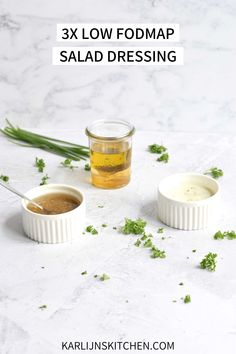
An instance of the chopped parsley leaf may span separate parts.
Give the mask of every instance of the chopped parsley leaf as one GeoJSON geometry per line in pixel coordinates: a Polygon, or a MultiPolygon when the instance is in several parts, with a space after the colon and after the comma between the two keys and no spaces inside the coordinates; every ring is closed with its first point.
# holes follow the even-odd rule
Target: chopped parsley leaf
{"type": "Polygon", "coordinates": [[[98,231],[91,225],[90,225],[86,227],[86,232],[93,234],[93,235],[98,234],[98,231]]]}
{"type": "Polygon", "coordinates": [[[149,152],[153,153],[160,154],[166,151],[168,149],[162,145],[154,144],[151,145],[149,145],[148,148],[149,152]]]}
{"type": "Polygon", "coordinates": [[[86,171],[90,171],[91,169],[91,167],[89,163],[86,163],[84,167],[85,172],[86,171]]]}
{"type": "Polygon", "coordinates": [[[47,308],[47,305],[44,304],[44,305],[39,306],[39,309],[43,310],[47,308]]]}
{"type": "Polygon", "coordinates": [[[46,173],[46,175],[42,177],[40,184],[40,186],[45,185],[48,183],[48,179],[50,178],[46,173]]]}
{"type": "Polygon", "coordinates": [[[158,247],[153,246],[151,250],[152,251],[151,256],[151,258],[165,258],[166,256],[165,251],[162,251],[157,248],[158,247]]]}
{"type": "Polygon", "coordinates": [[[138,240],[133,244],[137,247],[140,247],[141,243],[141,240],[140,239],[136,239],[138,240]]]}
{"type": "Polygon", "coordinates": [[[167,163],[169,160],[169,154],[167,153],[163,153],[157,160],[157,161],[167,163]]]}
{"type": "Polygon", "coordinates": [[[202,269],[206,269],[210,271],[215,271],[216,267],[216,262],[217,254],[216,254],[209,252],[202,260],[200,263],[200,268],[202,269]]]}
{"type": "Polygon", "coordinates": [[[87,271],[84,271],[80,274],[83,275],[87,275],[87,271]]]}
{"type": "Polygon", "coordinates": [[[145,232],[141,238],[142,241],[146,240],[148,237],[148,236],[145,232]]]}
{"type": "Polygon", "coordinates": [[[38,172],[42,173],[43,172],[45,167],[45,163],[43,159],[39,159],[37,156],[35,159],[35,165],[34,165],[37,169],[38,167],[38,172]]]}
{"type": "Polygon", "coordinates": [[[7,182],[9,181],[9,177],[5,175],[1,175],[0,178],[2,181],[7,182]]]}
{"type": "Polygon", "coordinates": [[[66,168],[75,169],[73,168],[78,168],[78,166],[75,166],[70,163],[72,163],[72,159],[66,158],[68,159],[66,159],[62,162],[61,163],[62,166],[66,168]]]}
{"type": "Polygon", "coordinates": [[[144,242],[144,246],[145,248],[149,248],[153,247],[153,244],[151,239],[149,238],[144,242]]]}
{"type": "Polygon", "coordinates": [[[191,301],[191,296],[189,295],[187,295],[185,296],[183,301],[185,302],[183,303],[190,303],[191,301]]]}
{"type": "Polygon", "coordinates": [[[236,239],[236,235],[235,231],[227,231],[223,232],[219,231],[218,232],[217,231],[213,237],[215,237],[213,238],[217,240],[227,238],[229,240],[231,240],[236,239]]]}
{"type": "Polygon", "coordinates": [[[205,172],[205,174],[209,174],[210,175],[214,178],[216,179],[223,176],[224,175],[223,170],[216,167],[213,167],[211,168],[205,172]]]}
{"type": "Polygon", "coordinates": [[[140,218],[136,219],[137,220],[132,220],[128,218],[126,218],[125,221],[125,226],[124,224],[121,228],[122,233],[127,235],[130,234],[134,234],[139,235],[143,233],[145,229],[146,223],[146,221],[145,221],[140,218]]]}
{"type": "Polygon", "coordinates": [[[163,227],[159,227],[161,228],[158,228],[157,233],[163,233],[164,232],[164,228],[163,227]]]}
{"type": "Polygon", "coordinates": [[[101,277],[100,275],[100,280],[103,281],[109,280],[110,279],[109,275],[108,275],[104,273],[101,277]]]}

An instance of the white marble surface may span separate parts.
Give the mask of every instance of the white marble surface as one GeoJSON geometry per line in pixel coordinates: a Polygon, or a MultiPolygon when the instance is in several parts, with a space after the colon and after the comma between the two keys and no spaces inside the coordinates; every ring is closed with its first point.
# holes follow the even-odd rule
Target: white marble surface
{"type": "Polygon", "coordinates": [[[132,121],[138,130],[134,140],[133,174],[131,184],[124,189],[113,191],[97,190],[89,184],[89,174],[83,170],[83,165],[74,171],[58,168],[61,158],[39,151],[17,147],[0,136],[0,172],[9,175],[12,183],[23,191],[39,184],[41,177],[32,165],[36,156],[45,158],[51,182],[63,182],[79,186],[86,193],[88,201],[87,210],[88,224],[92,223],[100,230],[97,236],[86,235],[71,244],[57,245],[40,245],[26,238],[22,232],[19,201],[5,190],[0,189],[0,250],[0,352],[6,354],[58,354],[62,340],[93,340],[97,339],[126,340],[176,340],[176,354],[234,353],[236,340],[236,282],[234,273],[236,242],[227,240],[220,242],[212,240],[212,234],[219,229],[236,229],[235,214],[236,143],[234,131],[236,127],[235,54],[236,4],[234,0],[177,1],[121,0],[53,1],[39,0],[1,0],[0,8],[0,124],[4,124],[5,117],[22,126],[77,142],[88,143],[83,132],[86,125],[94,119],[118,117],[132,121]],[[180,24],[181,42],[185,49],[185,65],[181,67],[52,67],[51,62],[51,47],[56,44],[56,23],[71,22],[175,22],[180,24]],[[156,216],[155,200],[158,181],[167,174],[184,171],[202,172],[215,164],[226,172],[220,182],[222,189],[222,215],[213,228],[199,232],[184,232],[166,228],[167,239],[161,240],[154,231],[161,225],[156,216]],[[146,219],[159,247],[166,250],[167,258],[152,260],[147,251],[133,246],[135,237],[122,235],[111,228],[122,224],[124,217],[139,217],[146,219]],[[146,153],[147,144],[160,141],[168,146],[171,158],[167,166],[157,163],[153,155],[146,153]],[[212,274],[198,268],[199,262],[208,251],[218,252],[219,257],[217,271],[212,274]],[[108,273],[112,279],[103,283],[93,278],[94,274],[108,273]],[[186,294],[192,294],[192,303],[186,305],[179,299],[186,294]],[[48,309],[41,311],[38,307],[47,303],[48,309]],[[103,221],[109,225],[105,230],[101,226],[103,221]],[[83,270],[89,271],[87,276],[80,275],[83,270]],[[105,208],[98,208],[101,203],[105,208]]]}
{"type": "Polygon", "coordinates": [[[236,129],[236,95],[235,84],[236,80],[235,59],[236,4],[234,0],[203,0],[197,1],[177,0],[121,0],[79,0],[55,1],[39,0],[0,0],[0,7],[0,90],[1,94],[0,117],[1,123],[6,116],[13,121],[24,125],[50,128],[53,122],[63,130],[68,127],[79,130],[82,125],[97,118],[119,117],[131,120],[140,128],[144,127],[150,129],[179,131],[224,132],[229,133],[236,129]],[[137,67],[133,66],[123,67],[52,67],[51,62],[51,48],[56,45],[56,25],[60,22],[171,22],[180,24],[181,45],[185,48],[185,65],[178,67],[137,67]]]}
{"type": "MultiPolygon", "coordinates": [[[[135,137],[132,182],[123,189],[111,191],[99,190],[90,185],[88,172],[83,171],[83,163],[74,171],[58,168],[61,158],[31,149],[17,147],[1,137],[1,163],[14,185],[24,191],[38,184],[42,177],[33,166],[35,155],[44,157],[47,164],[46,170],[51,178],[51,182],[61,182],[79,186],[87,195],[87,224],[92,224],[100,231],[97,236],[81,235],[78,240],[70,244],[52,245],[38,244],[26,238],[22,232],[19,200],[5,190],[1,190],[0,208],[1,212],[0,241],[1,246],[0,271],[0,299],[1,347],[4,353],[30,354],[59,353],[61,340],[93,340],[97,339],[126,340],[175,340],[177,354],[234,353],[236,334],[236,282],[234,272],[236,265],[236,241],[214,241],[211,236],[218,230],[235,229],[235,171],[234,165],[236,146],[235,137],[224,137],[216,134],[162,133],[138,131],[135,137]],[[179,171],[193,171],[202,172],[214,164],[224,168],[225,175],[220,182],[222,189],[222,214],[213,227],[206,231],[185,232],[166,228],[164,241],[155,231],[161,224],[156,217],[156,191],[159,180],[168,174],[179,171]],[[114,230],[113,226],[119,227],[123,222],[124,217],[134,218],[140,216],[148,221],[148,231],[153,232],[156,244],[167,253],[166,259],[150,259],[148,249],[137,249],[134,245],[136,236],[125,236],[114,230]],[[162,142],[169,147],[170,161],[167,165],[156,162],[154,156],[146,151],[147,144],[154,141],[162,142]],[[218,253],[218,263],[216,272],[212,273],[199,269],[199,261],[210,251],[218,253]],[[92,277],[104,272],[112,278],[104,283],[92,277]],[[190,293],[192,300],[191,304],[184,304],[180,298],[190,293]],[[37,307],[47,304],[47,309],[42,311],[37,307]],[[85,270],[89,273],[86,277],[80,274],[85,270]],[[109,226],[104,229],[100,226],[104,222],[109,226]],[[178,286],[181,281],[185,286],[178,286]]],[[[84,141],[84,136],[68,131],[57,135],[75,141],[84,141]]]]}

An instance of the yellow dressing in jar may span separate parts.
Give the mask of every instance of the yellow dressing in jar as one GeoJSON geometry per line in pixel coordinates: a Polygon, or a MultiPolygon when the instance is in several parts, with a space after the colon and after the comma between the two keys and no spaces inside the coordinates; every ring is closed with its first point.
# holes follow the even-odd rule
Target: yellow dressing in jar
{"type": "Polygon", "coordinates": [[[92,184],[100,188],[114,189],[122,187],[128,184],[130,180],[131,170],[131,159],[132,151],[131,136],[133,135],[134,129],[130,124],[122,121],[99,121],[86,130],[87,134],[90,139],[90,150],[91,172],[92,184]]]}

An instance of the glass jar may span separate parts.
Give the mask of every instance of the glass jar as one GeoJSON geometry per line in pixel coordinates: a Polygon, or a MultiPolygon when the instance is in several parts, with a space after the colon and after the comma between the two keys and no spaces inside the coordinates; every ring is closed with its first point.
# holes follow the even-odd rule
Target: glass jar
{"type": "Polygon", "coordinates": [[[86,128],[86,133],[89,138],[90,154],[91,170],[92,184],[98,188],[113,189],[122,187],[128,184],[130,180],[131,170],[132,139],[135,129],[130,123],[120,120],[100,120],[96,121],[86,128]]]}

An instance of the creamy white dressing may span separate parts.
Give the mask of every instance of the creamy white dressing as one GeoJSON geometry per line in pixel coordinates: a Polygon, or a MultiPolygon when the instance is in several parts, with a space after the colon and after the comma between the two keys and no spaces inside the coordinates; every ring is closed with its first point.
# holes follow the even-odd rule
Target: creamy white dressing
{"type": "Polygon", "coordinates": [[[206,199],[212,196],[213,192],[208,188],[199,184],[187,183],[183,183],[174,187],[168,191],[168,197],[175,200],[183,202],[199,201],[200,200],[206,199]]]}

